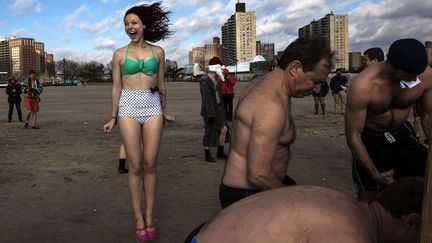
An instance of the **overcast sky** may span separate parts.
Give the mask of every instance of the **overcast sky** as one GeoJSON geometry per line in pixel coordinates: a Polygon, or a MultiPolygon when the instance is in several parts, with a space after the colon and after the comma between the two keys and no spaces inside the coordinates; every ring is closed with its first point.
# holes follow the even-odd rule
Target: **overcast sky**
{"type": "MultiPolygon", "coordinates": [[[[257,19],[257,39],[264,43],[271,42],[275,43],[275,51],[282,50],[297,37],[297,30],[314,19],[320,19],[332,10],[335,15],[349,15],[349,51],[361,51],[373,46],[382,47],[385,52],[393,41],[400,38],[414,37],[423,42],[432,39],[432,0],[373,0],[369,1],[351,0],[338,1],[326,0],[246,0],[246,11],[255,11],[257,19]]],[[[104,63],[110,62],[114,49],[127,45],[129,41],[123,29],[123,16],[126,10],[134,5],[151,2],[120,0],[95,0],[91,1],[73,0],[0,0],[0,37],[31,37],[45,44],[46,52],[54,54],[56,61],[65,58],[81,61],[95,60],[104,63]]],[[[177,61],[179,65],[187,64],[189,51],[194,47],[210,43],[213,36],[220,36],[220,28],[235,11],[236,0],[189,0],[185,1],[167,0],[162,3],[172,14],[170,15],[171,29],[176,33],[167,39],[157,43],[165,49],[167,59],[177,61]]]]}

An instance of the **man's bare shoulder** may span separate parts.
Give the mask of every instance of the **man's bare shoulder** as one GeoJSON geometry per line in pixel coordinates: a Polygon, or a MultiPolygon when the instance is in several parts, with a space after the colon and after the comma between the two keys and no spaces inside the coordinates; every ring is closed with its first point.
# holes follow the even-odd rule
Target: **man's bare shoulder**
{"type": "Polygon", "coordinates": [[[277,91],[277,87],[272,86],[272,84],[268,80],[264,79],[260,79],[253,82],[245,91],[239,100],[236,113],[240,118],[256,119],[258,117],[262,120],[271,119],[269,120],[279,119],[277,121],[281,122],[280,119],[285,117],[288,115],[289,110],[288,98],[281,98],[277,91]]]}
{"type": "Polygon", "coordinates": [[[359,91],[364,92],[370,92],[376,88],[376,87],[381,85],[383,84],[385,80],[380,75],[380,70],[379,65],[371,65],[373,66],[367,68],[363,71],[358,74],[352,81],[350,87],[350,89],[354,89],[356,91],[357,95],[359,91]]]}
{"type": "Polygon", "coordinates": [[[432,89],[432,70],[431,66],[427,66],[426,70],[418,77],[424,84],[426,88],[431,89],[432,89]]]}

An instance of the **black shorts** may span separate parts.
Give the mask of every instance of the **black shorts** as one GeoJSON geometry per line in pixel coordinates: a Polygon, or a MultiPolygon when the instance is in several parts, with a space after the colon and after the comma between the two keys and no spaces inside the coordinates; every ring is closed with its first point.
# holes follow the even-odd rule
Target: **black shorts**
{"type": "MultiPolygon", "coordinates": [[[[241,189],[237,188],[233,188],[225,185],[221,183],[220,185],[219,196],[221,206],[223,209],[236,202],[253,194],[260,192],[260,190],[241,189]]],[[[293,179],[286,175],[285,176],[282,182],[285,186],[289,186],[296,185],[296,183],[293,179]]]]}
{"type": "MultiPolygon", "coordinates": [[[[405,122],[401,127],[393,131],[385,133],[379,133],[366,128],[362,131],[361,138],[372,160],[378,171],[383,172],[393,169],[394,173],[393,178],[396,180],[411,176],[419,176],[424,177],[426,168],[427,154],[427,148],[417,140],[416,135],[412,126],[409,122],[405,122]]],[[[353,179],[356,184],[359,192],[366,191],[382,191],[386,186],[377,182],[359,165],[355,159],[353,159],[352,168],[353,179]]]]}

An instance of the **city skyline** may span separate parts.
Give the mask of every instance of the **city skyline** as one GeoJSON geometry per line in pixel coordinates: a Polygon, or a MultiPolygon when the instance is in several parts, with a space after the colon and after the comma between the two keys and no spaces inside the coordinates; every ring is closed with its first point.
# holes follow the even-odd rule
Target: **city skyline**
{"type": "MultiPolygon", "coordinates": [[[[378,46],[387,51],[389,45],[398,38],[413,37],[423,42],[432,40],[432,2],[420,1],[386,0],[361,1],[357,0],[348,0],[341,4],[339,1],[313,0],[302,1],[296,0],[252,0],[245,1],[248,11],[255,11],[257,20],[256,29],[257,39],[264,43],[275,43],[275,52],[280,51],[296,38],[298,28],[323,17],[331,11],[338,15],[347,14],[349,18],[349,52],[361,52],[372,46],[378,46]]],[[[34,38],[45,43],[45,51],[54,54],[55,60],[66,58],[81,61],[97,61],[105,64],[111,60],[113,51],[129,42],[123,28],[122,19],[125,11],[133,5],[152,2],[115,0],[98,0],[91,2],[79,0],[50,1],[44,0],[2,0],[0,15],[5,17],[0,20],[0,37],[34,38]]],[[[166,40],[156,43],[165,49],[167,59],[175,61],[181,66],[188,64],[188,53],[192,48],[211,44],[213,36],[221,36],[220,28],[235,11],[236,0],[225,0],[208,2],[201,0],[182,2],[167,0],[162,3],[171,13],[170,18],[175,34],[166,40]]]]}

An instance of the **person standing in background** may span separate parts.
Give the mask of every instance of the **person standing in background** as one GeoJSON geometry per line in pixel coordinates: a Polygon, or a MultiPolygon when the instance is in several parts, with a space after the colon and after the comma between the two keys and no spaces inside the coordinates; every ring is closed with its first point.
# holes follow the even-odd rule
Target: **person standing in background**
{"type": "Polygon", "coordinates": [[[225,110],[223,104],[221,88],[218,79],[225,81],[222,71],[223,64],[219,57],[214,57],[209,60],[209,64],[206,75],[200,75],[199,79],[201,98],[202,96],[201,113],[204,123],[204,129],[203,144],[205,152],[205,160],[208,162],[213,162],[217,161],[211,156],[210,148],[218,146],[217,158],[224,159],[228,158],[224,151],[224,146],[226,133],[227,131],[225,110]]]}
{"type": "Polygon", "coordinates": [[[370,48],[363,52],[363,60],[365,64],[367,67],[375,63],[376,63],[380,62],[384,60],[384,54],[381,48],[377,47],[372,47],[374,48],[370,48]]]}
{"type": "Polygon", "coordinates": [[[320,90],[319,92],[313,91],[312,95],[314,99],[315,103],[315,114],[318,114],[319,106],[321,106],[321,110],[323,115],[325,115],[325,98],[329,90],[329,87],[326,81],[322,81],[324,82],[321,85],[320,90]]]}
{"type": "Polygon", "coordinates": [[[15,105],[18,117],[20,122],[22,122],[21,103],[21,99],[20,95],[22,94],[22,90],[21,86],[17,81],[15,77],[14,76],[10,78],[8,85],[6,88],[6,92],[8,96],[9,109],[8,114],[8,122],[11,122],[12,118],[13,110],[13,106],[15,105]]]}
{"type": "Polygon", "coordinates": [[[233,107],[234,91],[234,87],[237,81],[233,76],[229,74],[229,70],[225,68],[224,70],[223,68],[223,72],[225,79],[225,81],[219,81],[222,91],[222,98],[226,114],[227,120],[228,122],[232,122],[233,112],[233,107]]]}
{"type": "Polygon", "coordinates": [[[341,74],[341,70],[340,68],[336,70],[336,74],[332,79],[331,77],[330,86],[334,99],[335,110],[335,114],[341,114],[343,115],[345,111],[347,84],[348,80],[347,77],[341,74]]]}
{"type": "Polygon", "coordinates": [[[36,74],[34,70],[30,70],[29,75],[27,79],[24,83],[23,92],[25,94],[24,98],[25,106],[26,104],[27,114],[25,124],[25,128],[28,128],[28,124],[31,118],[32,125],[31,126],[32,129],[40,129],[36,125],[37,118],[37,114],[39,111],[40,94],[42,93],[43,89],[42,85],[36,77],[36,74]]]}

